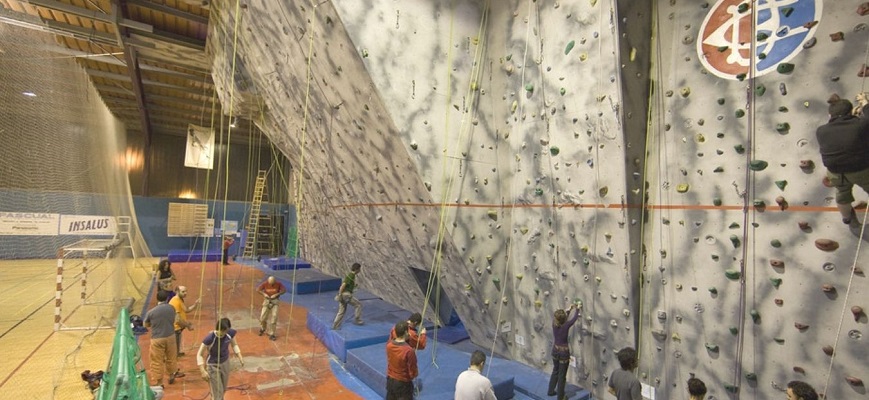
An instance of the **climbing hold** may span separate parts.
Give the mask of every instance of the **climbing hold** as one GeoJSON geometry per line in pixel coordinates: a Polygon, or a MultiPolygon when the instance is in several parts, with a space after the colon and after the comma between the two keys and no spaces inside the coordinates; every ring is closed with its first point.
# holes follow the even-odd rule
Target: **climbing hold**
{"type": "Polygon", "coordinates": [[[790,110],[785,106],[780,106],[778,109],[779,112],[787,112],[790,110]]]}
{"type": "Polygon", "coordinates": [[[758,380],[757,379],[757,374],[753,373],[746,373],[746,379],[754,381],[758,380]]]}
{"type": "Polygon", "coordinates": [[[786,17],[788,17],[793,13],[794,9],[793,7],[784,7],[780,9],[781,13],[786,17]]]}
{"type": "Polygon", "coordinates": [[[830,239],[816,239],[815,242],[815,246],[819,249],[823,251],[834,251],[839,248],[839,243],[830,239]]]}
{"type": "Polygon", "coordinates": [[[559,147],[555,146],[551,146],[550,149],[550,154],[553,156],[559,155],[560,151],[559,147]]]}
{"type": "Polygon", "coordinates": [[[575,41],[573,40],[571,40],[566,46],[566,47],[563,54],[568,55],[575,45],[575,41]]]}
{"type": "Polygon", "coordinates": [[[487,211],[487,213],[488,217],[493,220],[496,221],[498,220],[498,214],[497,210],[491,209],[487,211]]]}
{"type": "Polygon", "coordinates": [[[691,93],[691,89],[688,87],[684,87],[680,89],[680,94],[683,98],[687,98],[690,94],[691,93]]]}
{"type": "Polygon", "coordinates": [[[739,238],[737,235],[733,234],[734,235],[730,235],[730,240],[735,249],[739,247],[741,243],[739,238]]]}
{"type": "Polygon", "coordinates": [[[722,204],[722,200],[720,199],[722,198],[716,197],[714,198],[713,199],[713,204],[716,206],[721,206],[722,204]]]}
{"type": "Polygon", "coordinates": [[[784,123],[780,123],[776,124],[776,131],[781,134],[786,134],[790,131],[790,127],[789,123],[785,122],[784,123]]]}
{"type": "Polygon", "coordinates": [[[608,193],[608,187],[606,186],[599,188],[599,196],[601,197],[605,197],[608,193]]]}
{"type": "Polygon", "coordinates": [[[769,278],[770,281],[775,288],[778,288],[782,283],[782,279],[780,278],[769,278]]]}
{"type": "Polygon", "coordinates": [[[745,148],[742,144],[738,144],[734,146],[735,151],[739,154],[743,154],[745,152],[745,148]]]}
{"type": "Polygon", "coordinates": [[[562,87],[561,89],[560,87],[560,93],[563,97],[566,93],[566,89],[562,87]]]}
{"type": "Polygon", "coordinates": [[[769,264],[774,268],[784,268],[785,265],[783,261],[778,259],[770,259],[769,264]]]}
{"type": "Polygon", "coordinates": [[[799,228],[804,231],[807,231],[811,229],[809,222],[805,221],[799,221],[798,224],[799,228]]]}
{"type": "Polygon", "coordinates": [[[740,73],[735,76],[738,81],[744,81],[744,80],[747,76],[747,74],[745,73],[740,73]]]}
{"type": "Polygon", "coordinates": [[[720,52],[724,52],[728,50],[729,48],[729,46],[720,46],[716,49],[720,52]]]}
{"type": "MultiPolygon", "coordinates": [[[[738,386],[730,384],[725,384],[724,387],[727,392],[732,393],[737,393],[739,389],[738,386]]],[[[740,9],[745,4],[747,9],[747,5],[744,3],[742,4],[740,4],[740,9]]]]}
{"type": "Polygon", "coordinates": [[[542,188],[536,188],[535,191],[535,195],[540,196],[541,196],[545,193],[544,192],[542,188]]]}
{"type": "Polygon", "coordinates": [[[706,343],[705,346],[708,351],[713,352],[719,352],[719,346],[714,344],[706,343]]]}
{"type": "Polygon", "coordinates": [[[834,349],[833,347],[829,345],[825,345],[822,349],[825,354],[829,356],[832,356],[834,353],[834,349]]]}
{"type": "Polygon", "coordinates": [[[410,146],[413,150],[417,150],[418,148],[418,144],[415,142],[411,142],[410,146]]]}
{"type": "Polygon", "coordinates": [[[819,22],[820,21],[815,20],[804,24],[803,25],[806,29],[810,29],[816,26],[819,22]]]}
{"type": "Polygon", "coordinates": [[[814,169],[814,162],[811,160],[801,160],[799,165],[801,169],[806,170],[810,170],[814,169]]]}
{"type": "Polygon", "coordinates": [[[755,95],[758,96],[762,96],[765,94],[766,90],[766,89],[765,85],[761,84],[758,84],[755,88],[755,95]]]}
{"type": "Polygon", "coordinates": [[[767,162],[763,160],[752,160],[749,165],[749,169],[753,171],[762,171],[768,167],[768,162],[767,162]]]}
{"type": "Polygon", "coordinates": [[[783,305],[783,299],[777,298],[775,300],[774,298],[774,303],[779,306],[783,305]]]}
{"type": "Polygon", "coordinates": [[[840,31],[841,32],[836,32],[829,35],[832,41],[835,42],[841,41],[844,40],[844,33],[840,31]]]}
{"type": "Polygon", "coordinates": [[[729,329],[730,333],[734,335],[737,335],[739,331],[737,327],[735,326],[730,326],[729,329]]]}
{"type": "Polygon", "coordinates": [[[786,180],[777,180],[779,181],[775,181],[775,185],[781,190],[784,190],[788,183],[786,180]]]}
{"type": "Polygon", "coordinates": [[[741,277],[741,273],[739,270],[733,269],[728,269],[725,271],[725,275],[728,279],[735,280],[739,279],[741,277]]]}
{"type": "Polygon", "coordinates": [[[826,293],[831,293],[836,291],[835,286],[834,286],[831,284],[823,284],[821,287],[822,291],[826,293]]]}
{"type": "Polygon", "coordinates": [[[797,373],[804,374],[806,373],[804,369],[804,368],[798,366],[794,366],[793,369],[793,371],[797,373]]]}
{"type": "Polygon", "coordinates": [[[543,303],[540,299],[534,301],[535,308],[539,308],[542,307],[543,303]]]}
{"type": "Polygon", "coordinates": [[[745,111],[741,109],[737,109],[735,112],[736,119],[737,118],[742,118],[744,115],[745,117],[745,111]]]}
{"type": "Polygon", "coordinates": [[[500,283],[500,279],[496,277],[497,278],[493,278],[492,281],[495,285],[499,285],[500,283]]]}
{"type": "Polygon", "coordinates": [[[782,196],[777,196],[775,200],[775,201],[779,206],[781,210],[784,210],[788,208],[788,203],[784,197],[782,196]]]}
{"type": "Polygon", "coordinates": [[[718,293],[718,291],[716,287],[710,287],[708,290],[710,293],[714,295],[718,293]]]}
{"type": "Polygon", "coordinates": [[[531,83],[527,83],[525,86],[525,90],[530,93],[534,91],[534,85],[531,83]]]}
{"type": "Polygon", "coordinates": [[[519,273],[521,274],[516,274],[515,276],[517,280],[522,280],[524,276],[524,274],[523,274],[519,273]]]}
{"type": "Polygon", "coordinates": [[[857,9],[857,14],[861,15],[859,16],[864,16],[869,15],[869,2],[865,2],[865,3],[860,4],[857,9]]]}
{"type": "Polygon", "coordinates": [[[721,105],[725,104],[725,98],[718,98],[717,101],[718,104],[721,105]]]}
{"type": "Polygon", "coordinates": [[[757,40],[759,41],[763,41],[769,38],[769,34],[768,34],[764,32],[758,32],[756,35],[757,40]]]}
{"type": "Polygon", "coordinates": [[[770,245],[775,248],[780,248],[782,244],[780,240],[776,239],[774,239],[770,241],[770,245]]]}
{"type": "Polygon", "coordinates": [[[714,174],[715,173],[719,173],[724,172],[724,168],[720,166],[717,166],[717,167],[713,169],[714,174]]]}
{"type": "Polygon", "coordinates": [[[764,208],[766,205],[764,200],[760,199],[754,199],[753,202],[753,206],[757,208],[764,208]]]}
{"type": "Polygon", "coordinates": [[[471,284],[466,284],[465,286],[465,290],[467,291],[471,291],[473,287],[472,286],[471,284]]]}
{"type": "Polygon", "coordinates": [[[854,315],[855,321],[859,321],[864,312],[862,307],[858,306],[852,306],[851,309],[852,314],[854,315]]]}
{"type": "Polygon", "coordinates": [[[863,386],[863,381],[860,379],[856,377],[850,376],[846,376],[846,381],[850,384],[854,386],[863,386]]]}
{"type": "Polygon", "coordinates": [[[791,63],[780,63],[777,67],[777,72],[781,74],[787,74],[791,73],[794,69],[795,65],[791,63]]]}
{"type": "Polygon", "coordinates": [[[681,342],[681,336],[677,333],[673,333],[671,336],[672,340],[676,341],[677,342],[681,342]]]}
{"type": "Polygon", "coordinates": [[[813,37],[812,38],[806,41],[803,45],[803,47],[804,49],[808,49],[814,47],[817,42],[817,38],[813,37]]]}
{"type": "Polygon", "coordinates": [[[778,337],[774,337],[773,339],[776,343],[780,344],[784,344],[785,340],[784,338],[778,337]]]}
{"type": "Polygon", "coordinates": [[[689,189],[689,184],[685,183],[682,183],[677,185],[676,189],[678,193],[686,193],[689,189]]]}
{"type": "Polygon", "coordinates": [[[527,233],[529,229],[528,228],[523,226],[519,228],[520,231],[523,235],[527,233]]]}
{"type": "Polygon", "coordinates": [[[754,323],[758,323],[760,320],[760,314],[756,309],[752,309],[750,312],[750,315],[754,323]]]}
{"type": "Polygon", "coordinates": [[[795,322],[794,325],[796,329],[800,331],[804,331],[809,328],[809,325],[804,324],[797,322],[795,322]]]}
{"type": "Polygon", "coordinates": [[[869,77],[869,65],[865,64],[863,64],[857,74],[858,77],[869,77]]]}
{"type": "Polygon", "coordinates": [[[511,106],[511,113],[515,113],[518,107],[518,101],[514,100],[511,106]]]}

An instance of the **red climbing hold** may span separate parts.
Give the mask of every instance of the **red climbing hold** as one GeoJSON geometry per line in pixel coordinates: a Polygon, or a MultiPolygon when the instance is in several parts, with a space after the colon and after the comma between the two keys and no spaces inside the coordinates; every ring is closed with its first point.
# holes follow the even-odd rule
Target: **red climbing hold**
{"type": "Polygon", "coordinates": [[[817,248],[823,251],[833,251],[839,248],[839,243],[830,239],[818,239],[814,241],[817,248]]]}
{"type": "Polygon", "coordinates": [[[861,16],[864,16],[869,15],[869,2],[865,2],[865,3],[860,4],[857,9],[857,13],[861,16]]]}
{"type": "Polygon", "coordinates": [[[861,68],[857,75],[859,77],[869,77],[869,65],[865,64],[864,63],[861,67],[861,68]]]}

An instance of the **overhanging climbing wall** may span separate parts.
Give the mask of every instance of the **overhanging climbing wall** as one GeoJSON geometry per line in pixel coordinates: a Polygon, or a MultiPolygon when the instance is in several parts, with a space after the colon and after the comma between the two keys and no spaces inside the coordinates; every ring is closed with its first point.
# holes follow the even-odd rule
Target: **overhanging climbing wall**
{"type": "MultiPolygon", "coordinates": [[[[856,13],[859,1],[740,1],[703,2],[657,2],[658,50],[656,61],[657,90],[653,97],[652,130],[647,161],[651,217],[643,229],[647,254],[640,341],[642,381],[657,387],[658,398],[680,398],[686,394],[685,383],[692,372],[705,381],[716,398],[780,398],[789,380],[804,380],[834,399],[866,398],[865,387],[849,383],[848,376],[867,380],[866,316],[852,316],[851,306],[865,306],[868,285],[864,274],[852,275],[852,263],[865,267],[866,251],[858,253],[859,234],[841,223],[833,201],[834,190],[821,185],[824,173],[814,132],[827,118],[827,98],[833,93],[852,99],[866,81],[857,74],[864,69],[868,39],[867,18],[856,13]],[[838,242],[838,249],[820,249],[822,239],[838,242]],[[752,51],[752,27],[757,25],[756,46],[752,51]],[[755,64],[756,74],[745,74],[755,64]]],[[[856,189],[857,199],[866,200],[866,192],[856,189]]]]}

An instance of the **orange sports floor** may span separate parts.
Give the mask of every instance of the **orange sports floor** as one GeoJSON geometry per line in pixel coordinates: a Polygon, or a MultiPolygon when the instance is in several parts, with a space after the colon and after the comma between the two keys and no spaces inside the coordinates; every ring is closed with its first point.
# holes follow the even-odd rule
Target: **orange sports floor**
{"type": "MultiPolygon", "coordinates": [[[[193,331],[185,331],[182,340],[184,356],[179,359],[179,367],[187,375],[170,385],[164,380],[166,400],[210,399],[208,385],[201,378],[196,365],[195,354],[202,339],[213,327],[218,317],[227,316],[238,333],[237,340],[245,360],[244,369],[234,362],[225,399],[362,399],[341,384],[331,372],[329,351],[306,329],[306,309],[281,303],[276,342],[257,335],[261,298],[254,290],[265,274],[253,268],[233,264],[220,269],[217,262],[202,263],[173,263],[173,270],[178,278],[177,283],[189,287],[188,305],[201,296],[202,308],[187,315],[195,324],[193,331]]],[[[94,371],[106,368],[112,347],[113,329],[73,329],[54,332],[53,325],[56,268],[54,260],[2,261],[4,273],[0,281],[0,346],[4,354],[0,363],[0,399],[93,399],[79,375],[85,368],[94,371]]],[[[64,274],[64,321],[72,327],[104,326],[114,322],[116,312],[92,305],[76,307],[75,303],[80,301],[80,271],[70,268],[64,274]]],[[[123,279],[139,282],[123,290],[141,293],[148,289],[152,263],[150,259],[146,268],[141,261],[125,269],[123,279]]],[[[150,335],[139,336],[144,366],[148,366],[148,351],[150,335]]],[[[89,275],[88,285],[104,284],[99,279],[100,267],[89,275]]],[[[138,300],[130,313],[142,313],[143,302],[138,300]]],[[[106,277],[104,282],[112,282],[114,274],[106,277]]],[[[153,294],[148,309],[154,305],[153,294]]]]}

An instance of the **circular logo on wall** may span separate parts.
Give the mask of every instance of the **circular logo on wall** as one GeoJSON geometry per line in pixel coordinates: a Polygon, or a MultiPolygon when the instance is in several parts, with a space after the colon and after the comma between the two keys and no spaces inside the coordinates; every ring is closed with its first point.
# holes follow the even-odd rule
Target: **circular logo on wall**
{"type": "Polygon", "coordinates": [[[755,76],[761,76],[776,69],[778,64],[789,61],[801,51],[803,44],[813,37],[814,32],[821,15],[823,0],[759,0],[753,5],[756,9],[752,12],[752,3],[748,0],[718,0],[708,13],[700,29],[697,45],[698,56],[705,68],[717,76],[727,79],[736,79],[737,75],[749,73],[752,56],[755,63],[755,76]],[[751,50],[752,30],[755,26],[756,47],[753,55],[751,50]],[[757,23],[752,23],[753,15],[756,15],[757,23]]]}

